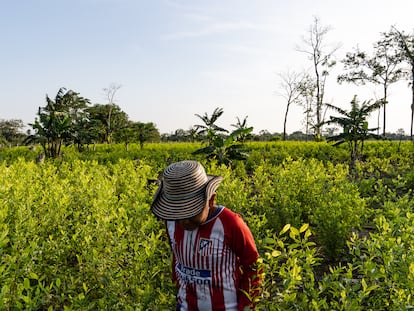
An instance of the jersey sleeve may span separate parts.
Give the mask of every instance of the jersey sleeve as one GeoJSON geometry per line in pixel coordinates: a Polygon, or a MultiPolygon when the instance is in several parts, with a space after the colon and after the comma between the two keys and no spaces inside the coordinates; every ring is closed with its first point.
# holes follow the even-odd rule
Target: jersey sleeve
{"type": "Polygon", "coordinates": [[[249,228],[242,218],[239,214],[234,214],[234,226],[232,232],[232,245],[233,250],[238,257],[241,265],[243,266],[247,266],[253,263],[257,260],[259,256],[253,236],[249,228]]]}
{"type": "Polygon", "coordinates": [[[254,307],[256,301],[261,292],[261,287],[263,271],[262,265],[260,263],[259,254],[252,234],[249,228],[240,215],[232,212],[228,215],[233,219],[229,222],[232,223],[231,235],[230,239],[232,248],[239,260],[241,277],[240,278],[238,297],[238,305],[239,310],[243,310],[247,307],[254,307]]]}

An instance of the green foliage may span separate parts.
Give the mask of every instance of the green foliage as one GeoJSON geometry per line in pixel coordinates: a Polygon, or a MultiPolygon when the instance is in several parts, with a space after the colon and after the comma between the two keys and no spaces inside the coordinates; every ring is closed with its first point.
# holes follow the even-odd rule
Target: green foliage
{"type": "Polygon", "coordinates": [[[84,110],[89,102],[90,101],[78,95],[80,94],[70,90],[68,91],[64,88],[60,88],[54,100],[53,100],[46,96],[46,107],[39,107],[38,116],[35,120],[34,124],[30,124],[36,132],[36,134],[30,137],[29,140],[40,142],[47,157],[55,158],[60,157],[62,144],[66,141],[71,141],[74,128],[82,122],[85,117],[84,114],[84,110]]]}
{"type": "MultiPolygon", "coordinates": [[[[414,225],[412,193],[414,153],[412,143],[366,142],[366,161],[356,163],[356,174],[349,176],[345,148],[336,148],[327,143],[274,142],[270,143],[246,143],[252,151],[249,160],[236,162],[230,166],[199,158],[209,173],[225,177],[218,191],[218,202],[241,214],[254,234],[265,272],[262,297],[258,303],[257,310],[405,310],[413,308],[414,268],[412,261],[414,225]]],[[[0,310],[173,310],[175,306],[175,289],[170,279],[171,257],[164,227],[148,210],[157,185],[148,181],[156,179],[166,164],[185,159],[197,158],[193,154],[202,144],[149,144],[142,151],[139,144],[131,144],[128,153],[122,145],[97,145],[95,149],[78,153],[74,147],[64,147],[65,159],[48,159],[41,165],[34,163],[36,152],[25,147],[2,149],[0,156],[0,310]]]]}
{"type": "Polygon", "coordinates": [[[338,83],[347,82],[359,85],[363,85],[368,82],[376,84],[381,84],[386,88],[391,84],[396,82],[402,78],[403,70],[401,67],[401,58],[398,46],[393,41],[392,34],[382,33],[382,38],[374,44],[374,54],[370,57],[367,53],[356,48],[355,52],[346,54],[346,58],[342,62],[344,65],[345,73],[338,76],[338,83]]]}
{"type": "Polygon", "coordinates": [[[204,124],[195,125],[194,127],[197,132],[197,135],[207,142],[208,145],[211,145],[220,135],[228,132],[227,130],[217,125],[216,124],[217,120],[224,112],[222,108],[215,108],[210,118],[206,112],[203,116],[197,114],[195,115],[202,120],[204,124]]]}
{"type": "Polygon", "coordinates": [[[239,141],[252,132],[253,128],[251,127],[249,128],[240,128],[233,131],[230,135],[226,137],[222,136],[217,136],[212,140],[208,146],[201,148],[197,150],[192,154],[196,155],[201,154],[205,154],[208,160],[214,160],[221,164],[229,165],[236,160],[244,160],[249,156],[248,150],[244,144],[239,141]]]}
{"type": "Polygon", "coordinates": [[[31,162],[20,161],[8,167],[0,166],[2,187],[0,194],[0,224],[2,228],[0,268],[1,272],[0,309],[57,309],[98,309],[102,310],[127,309],[149,310],[160,306],[170,310],[173,299],[168,270],[164,268],[170,261],[163,226],[149,214],[149,203],[154,189],[147,186],[147,178],[153,177],[151,168],[143,164],[136,166],[133,161],[121,161],[107,167],[93,162],[74,162],[57,166],[47,162],[40,167],[31,162]]]}
{"type": "Polygon", "coordinates": [[[328,141],[336,141],[335,146],[346,142],[349,146],[350,152],[351,167],[354,167],[355,163],[363,153],[364,142],[370,138],[381,138],[372,132],[376,130],[376,128],[369,128],[368,125],[367,119],[371,113],[383,105],[383,101],[378,101],[372,104],[365,101],[360,106],[355,95],[351,103],[351,110],[347,111],[332,105],[326,105],[330,108],[343,115],[339,117],[331,116],[329,121],[325,122],[328,124],[337,124],[341,126],[343,130],[341,134],[334,136],[328,138],[328,141]]]}
{"type": "Polygon", "coordinates": [[[237,116],[237,122],[238,123],[230,125],[236,128],[236,130],[239,130],[238,136],[237,140],[243,143],[248,139],[251,138],[251,133],[253,129],[252,127],[248,127],[247,124],[247,116],[241,121],[237,116]]]}
{"type": "Polygon", "coordinates": [[[24,140],[25,134],[22,133],[24,127],[23,122],[23,121],[18,119],[14,119],[8,120],[0,119],[0,146],[3,145],[10,144],[16,145],[20,144],[24,140]]]}
{"type": "Polygon", "coordinates": [[[91,129],[93,132],[93,137],[99,142],[112,143],[113,137],[119,131],[127,126],[128,122],[128,117],[126,113],[122,111],[118,105],[114,104],[109,104],[103,105],[99,104],[95,104],[87,109],[89,116],[91,124],[91,129]]]}
{"type": "Polygon", "coordinates": [[[199,149],[194,152],[193,155],[204,154],[209,161],[216,161],[220,164],[224,164],[228,165],[237,160],[245,160],[248,156],[248,150],[243,143],[253,130],[253,127],[247,127],[246,123],[247,121],[247,116],[242,123],[238,118],[238,123],[232,126],[237,128],[228,135],[223,134],[229,132],[215,124],[220,116],[223,114],[223,109],[217,107],[209,118],[206,112],[204,116],[197,115],[204,123],[204,125],[195,125],[195,129],[198,131],[198,135],[203,138],[207,146],[199,149]]]}
{"type": "Polygon", "coordinates": [[[160,135],[157,129],[153,123],[129,122],[127,114],[120,109],[120,107],[112,103],[105,105],[96,104],[89,107],[89,100],[80,97],[78,93],[70,90],[65,93],[66,89],[62,87],[56,96],[55,101],[46,96],[47,103],[45,107],[39,108],[39,119],[35,119],[34,124],[31,124],[36,133],[28,138],[27,142],[41,144],[47,157],[53,158],[57,158],[61,156],[61,150],[63,145],[76,145],[79,151],[84,151],[90,144],[99,143],[104,143],[121,142],[125,144],[127,151],[129,143],[134,142],[139,142],[142,150],[144,143],[151,141],[156,142],[160,141],[160,135]]]}
{"type": "Polygon", "coordinates": [[[149,141],[158,142],[160,139],[160,135],[158,130],[153,123],[149,123],[135,122],[129,121],[125,126],[115,132],[115,141],[125,143],[126,148],[128,151],[128,147],[131,142],[139,142],[141,150],[144,148],[144,143],[149,141]]]}
{"type": "Polygon", "coordinates": [[[314,231],[317,239],[322,246],[326,256],[331,259],[336,259],[343,254],[345,243],[353,228],[358,228],[366,217],[365,201],[359,197],[358,189],[347,179],[347,168],[343,166],[335,166],[330,165],[324,166],[320,161],[312,160],[287,160],[280,166],[269,167],[266,163],[257,167],[252,177],[253,185],[253,196],[254,206],[260,213],[264,213],[269,220],[269,225],[279,229],[288,223],[298,227],[303,223],[308,223],[315,227],[314,231]]]}
{"type": "Polygon", "coordinates": [[[303,310],[304,307],[308,308],[312,306],[320,304],[318,300],[318,293],[314,271],[315,267],[319,266],[321,260],[316,253],[315,243],[309,240],[312,234],[308,224],[304,224],[298,229],[287,223],[278,234],[272,234],[268,230],[268,237],[263,241],[265,270],[266,276],[264,287],[262,306],[258,305],[260,310],[303,310]]]}
{"type": "Polygon", "coordinates": [[[414,216],[412,212],[414,205],[407,195],[392,203],[388,201],[383,213],[379,213],[375,219],[375,231],[365,238],[359,238],[355,235],[349,240],[349,249],[352,256],[353,278],[358,285],[353,291],[349,290],[349,299],[360,301],[358,310],[406,310],[414,308],[413,300],[414,292],[414,265],[412,261],[414,254],[414,243],[412,239],[414,232],[414,216]]]}
{"type": "Polygon", "coordinates": [[[376,232],[362,238],[354,233],[348,244],[348,250],[353,259],[347,264],[328,267],[322,270],[320,257],[317,252],[316,244],[310,241],[312,234],[307,224],[302,225],[299,230],[289,225],[284,226],[279,234],[273,234],[268,230],[266,239],[261,244],[264,249],[264,262],[266,269],[266,274],[263,297],[258,310],[396,310],[407,310],[413,308],[414,280],[413,247],[412,236],[414,228],[412,205],[407,198],[402,198],[398,203],[389,205],[388,215],[378,215],[375,220],[376,226],[376,232]]]}
{"type": "Polygon", "coordinates": [[[347,53],[346,57],[343,61],[346,72],[345,74],[338,76],[338,82],[340,83],[344,81],[363,85],[367,82],[381,85],[383,90],[383,96],[381,100],[383,104],[383,137],[386,133],[386,106],[388,102],[387,93],[390,85],[397,82],[403,78],[405,71],[401,63],[402,63],[401,52],[393,37],[392,33],[382,33],[382,38],[374,44],[374,55],[368,56],[366,52],[360,51],[358,47],[355,53],[347,53]]]}

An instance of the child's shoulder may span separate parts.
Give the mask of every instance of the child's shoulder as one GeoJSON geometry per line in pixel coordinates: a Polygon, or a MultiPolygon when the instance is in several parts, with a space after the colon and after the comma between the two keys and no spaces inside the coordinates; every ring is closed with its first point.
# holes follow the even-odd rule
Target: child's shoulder
{"type": "Polygon", "coordinates": [[[220,219],[221,219],[227,223],[236,224],[243,222],[241,215],[235,212],[228,208],[224,207],[223,206],[222,210],[219,215],[220,219]]]}

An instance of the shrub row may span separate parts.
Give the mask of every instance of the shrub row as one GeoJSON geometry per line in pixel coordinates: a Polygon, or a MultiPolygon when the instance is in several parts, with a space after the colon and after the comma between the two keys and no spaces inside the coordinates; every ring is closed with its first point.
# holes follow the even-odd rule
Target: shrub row
{"type": "MultiPolygon", "coordinates": [[[[331,146],[311,143],[276,143],[268,145],[252,144],[252,157],[245,163],[236,163],[231,168],[202,161],[209,173],[225,176],[218,192],[218,202],[242,214],[254,233],[266,273],[262,298],[258,305],[258,310],[405,310],[413,307],[414,284],[413,243],[414,220],[412,195],[414,175],[412,145],[397,145],[367,144],[367,151],[370,156],[356,167],[356,174],[350,176],[340,148],[330,155],[331,146]],[[387,157],[377,150],[388,149],[387,157]]],[[[193,144],[160,145],[150,145],[146,152],[130,147],[128,154],[119,146],[97,146],[96,150],[78,156],[69,148],[64,159],[35,164],[33,155],[24,148],[1,152],[0,179],[0,310],[173,310],[175,290],[170,281],[170,254],[163,224],[152,216],[149,209],[156,185],[147,181],[155,179],[168,163],[192,157],[193,144]]]]}

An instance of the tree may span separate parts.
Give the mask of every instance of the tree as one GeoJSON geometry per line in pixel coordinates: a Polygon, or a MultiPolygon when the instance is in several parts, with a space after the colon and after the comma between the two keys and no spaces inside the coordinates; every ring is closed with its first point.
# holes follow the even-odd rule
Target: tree
{"type": "Polygon", "coordinates": [[[338,76],[338,83],[349,82],[358,85],[365,85],[366,82],[370,82],[375,84],[382,85],[383,91],[383,106],[383,136],[385,136],[386,130],[386,107],[388,103],[388,91],[389,85],[398,81],[402,78],[403,71],[400,65],[401,59],[397,48],[393,42],[392,34],[382,33],[382,38],[374,44],[374,54],[368,57],[367,53],[356,48],[355,52],[346,54],[346,58],[342,61],[346,73],[338,76]]]}
{"type": "Polygon", "coordinates": [[[197,138],[198,135],[197,130],[195,126],[191,126],[188,130],[188,135],[191,142],[194,142],[197,138]]]}
{"type": "Polygon", "coordinates": [[[112,142],[112,138],[115,134],[115,132],[128,126],[128,115],[122,111],[120,107],[115,104],[108,104],[104,105],[96,104],[88,108],[89,118],[93,125],[92,129],[95,133],[94,135],[98,137],[98,142],[104,142],[108,143],[112,142]],[[108,126],[108,117],[109,113],[111,116],[111,127],[108,126]]]}
{"type": "Polygon", "coordinates": [[[87,114],[85,114],[85,118],[80,119],[74,124],[72,136],[73,142],[73,144],[77,146],[78,151],[81,152],[84,150],[84,146],[87,145],[94,143],[98,138],[98,136],[96,130],[93,125],[94,125],[94,123],[88,119],[87,114]]]}
{"type": "Polygon", "coordinates": [[[118,130],[114,136],[115,141],[118,142],[124,142],[126,151],[130,150],[129,149],[129,144],[132,142],[137,141],[136,136],[133,130],[133,123],[132,121],[128,121],[126,126],[118,130]]]}
{"type": "Polygon", "coordinates": [[[245,159],[248,155],[247,149],[243,146],[243,141],[252,131],[254,127],[246,127],[247,120],[247,116],[242,123],[238,117],[238,125],[232,125],[238,128],[232,132],[227,136],[223,134],[228,132],[228,131],[216,125],[215,123],[219,117],[223,114],[223,108],[216,108],[210,118],[206,113],[202,116],[196,114],[204,123],[204,125],[195,125],[195,129],[199,130],[198,135],[202,136],[206,138],[207,146],[199,149],[194,152],[194,154],[205,154],[208,160],[216,160],[220,164],[231,164],[233,160],[238,160],[245,159]]]}
{"type": "Polygon", "coordinates": [[[126,125],[115,133],[114,137],[117,142],[123,142],[127,151],[128,151],[128,145],[133,142],[137,142],[140,144],[140,148],[143,149],[146,142],[151,141],[160,141],[160,134],[158,130],[155,125],[156,124],[150,123],[144,123],[140,122],[128,121],[126,125]]]}
{"type": "Polygon", "coordinates": [[[312,62],[316,89],[315,97],[316,107],[315,112],[316,122],[314,126],[316,139],[317,140],[321,140],[321,130],[323,123],[323,110],[326,80],[326,79],[329,74],[329,70],[337,63],[332,59],[334,54],[340,46],[338,45],[332,48],[327,52],[325,52],[325,36],[330,31],[330,27],[322,27],[318,18],[316,16],[313,23],[310,27],[308,34],[308,37],[302,38],[305,45],[305,48],[297,48],[298,51],[307,54],[309,58],[312,62]]]}
{"type": "Polygon", "coordinates": [[[89,103],[88,99],[82,97],[77,93],[71,90],[66,91],[62,86],[59,90],[54,100],[53,100],[46,95],[46,107],[39,107],[38,114],[38,118],[36,118],[34,124],[30,124],[35,131],[35,135],[31,136],[31,140],[35,139],[39,141],[41,144],[47,157],[55,158],[61,156],[61,146],[66,141],[71,142],[74,134],[74,125],[77,121],[77,117],[81,115],[89,103]]]}
{"type": "Polygon", "coordinates": [[[262,130],[260,130],[258,134],[250,134],[252,138],[253,141],[280,141],[282,138],[282,134],[278,133],[270,133],[268,130],[264,129],[262,130]]]}
{"type": "Polygon", "coordinates": [[[195,126],[191,126],[188,130],[185,130],[181,128],[177,129],[173,132],[168,134],[165,133],[161,135],[161,140],[164,141],[186,142],[194,142],[197,138],[197,130],[195,126]]]}
{"type": "Polygon", "coordinates": [[[215,108],[210,118],[206,112],[203,116],[202,116],[198,114],[194,114],[198,117],[205,123],[203,124],[193,126],[198,130],[197,135],[206,139],[207,144],[212,144],[215,139],[220,135],[224,133],[228,133],[229,132],[225,129],[220,127],[215,124],[220,116],[224,113],[222,108],[215,108]]]}
{"type": "Polygon", "coordinates": [[[107,143],[111,143],[112,141],[113,130],[114,126],[112,123],[112,113],[114,108],[115,110],[115,101],[114,103],[116,93],[121,87],[122,86],[114,83],[111,83],[109,87],[103,89],[104,92],[108,101],[107,106],[108,104],[107,116],[105,121],[106,127],[106,135],[107,143]]]}
{"type": "Polygon", "coordinates": [[[355,95],[351,102],[351,110],[347,111],[333,105],[327,104],[328,108],[332,109],[340,114],[342,116],[330,116],[330,120],[325,122],[327,124],[336,124],[342,127],[343,132],[335,136],[328,137],[327,141],[335,141],[335,146],[343,143],[347,143],[350,149],[351,168],[353,168],[360,155],[362,154],[365,140],[369,138],[379,138],[381,137],[371,132],[376,130],[376,128],[368,128],[367,118],[372,112],[380,108],[383,103],[382,101],[377,101],[373,103],[369,101],[365,101],[360,105],[355,95]]]}
{"type": "Polygon", "coordinates": [[[175,141],[180,141],[182,142],[187,141],[188,137],[188,132],[183,129],[176,129],[173,134],[170,136],[170,140],[175,141]]]}
{"type": "Polygon", "coordinates": [[[187,136],[189,135],[188,132],[183,129],[179,128],[181,129],[176,129],[174,132],[167,134],[166,133],[161,135],[161,139],[162,141],[166,141],[181,142],[188,141],[189,137],[187,136]]]}
{"type": "Polygon", "coordinates": [[[238,116],[237,118],[237,122],[236,124],[232,124],[230,125],[236,128],[236,129],[245,130],[249,130],[247,131],[242,131],[240,132],[240,136],[238,137],[238,141],[242,142],[242,143],[246,141],[251,135],[250,134],[253,128],[247,126],[247,117],[249,116],[247,116],[241,121],[238,116]],[[252,128],[251,129],[251,130],[248,129],[252,128]]]}
{"type": "Polygon", "coordinates": [[[65,141],[66,144],[73,144],[77,146],[78,151],[83,151],[84,146],[93,142],[96,137],[94,129],[92,128],[93,122],[91,122],[88,110],[88,106],[84,105],[80,107],[73,107],[69,109],[69,117],[71,118],[72,128],[71,138],[65,141]]]}
{"type": "Polygon", "coordinates": [[[18,144],[21,143],[26,135],[23,132],[24,125],[22,120],[16,119],[5,120],[1,119],[0,122],[0,143],[14,144],[18,144]]]}
{"type": "Polygon", "coordinates": [[[413,142],[414,141],[413,136],[414,109],[414,35],[407,35],[393,27],[393,29],[391,32],[395,40],[398,44],[400,48],[400,52],[403,60],[405,60],[410,66],[409,73],[410,79],[409,77],[412,93],[411,110],[411,114],[410,137],[413,142]]]}
{"type": "Polygon", "coordinates": [[[160,134],[154,123],[145,123],[137,122],[133,124],[132,128],[135,133],[136,133],[138,142],[139,142],[141,150],[142,149],[144,148],[144,143],[150,141],[159,141],[160,139],[160,134]]]}
{"type": "Polygon", "coordinates": [[[286,140],[286,132],[287,120],[289,109],[292,104],[300,104],[300,99],[303,95],[303,84],[306,74],[288,71],[287,72],[278,74],[281,80],[280,85],[281,91],[277,93],[286,100],[286,108],[284,118],[283,136],[282,140],[286,140]]]}
{"type": "Polygon", "coordinates": [[[208,160],[216,160],[220,164],[231,165],[234,160],[243,160],[247,158],[249,154],[248,150],[242,142],[241,138],[252,133],[253,127],[248,128],[239,128],[230,133],[230,135],[226,137],[222,136],[216,136],[213,141],[210,142],[208,146],[196,150],[193,154],[205,154],[208,160]]]}
{"type": "Polygon", "coordinates": [[[304,118],[305,128],[305,134],[306,142],[311,135],[311,129],[314,135],[316,127],[315,117],[315,113],[316,109],[315,110],[316,102],[315,97],[316,89],[316,85],[315,81],[309,74],[305,74],[303,79],[300,84],[301,99],[298,104],[304,108],[305,120],[304,118]]]}

